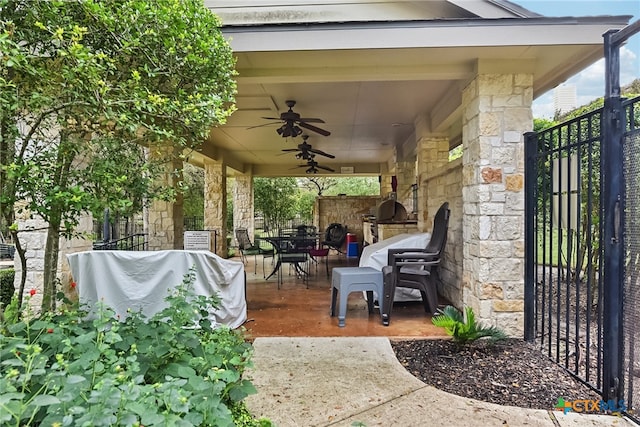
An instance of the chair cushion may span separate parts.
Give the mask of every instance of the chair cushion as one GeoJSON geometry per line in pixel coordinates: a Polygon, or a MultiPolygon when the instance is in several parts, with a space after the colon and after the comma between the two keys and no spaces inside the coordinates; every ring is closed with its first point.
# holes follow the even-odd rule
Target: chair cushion
{"type": "Polygon", "coordinates": [[[329,250],[330,249],[310,249],[308,253],[312,256],[328,256],[329,250]]]}

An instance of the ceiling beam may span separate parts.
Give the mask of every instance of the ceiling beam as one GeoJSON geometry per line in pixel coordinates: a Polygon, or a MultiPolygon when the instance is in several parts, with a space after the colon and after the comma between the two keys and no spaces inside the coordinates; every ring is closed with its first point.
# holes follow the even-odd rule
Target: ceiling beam
{"type": "Polygon", "coordinates": [[[433,64],[414,66],[407,66],[391,65],[384,67],[377,66],[373,67],[369,66],[331,67],[297,68],[238,68],[237,83],[258,84],[291,83],[328,82],[392,81],[435,80],[466,79],[471,78],[474,74],[473,64],[467,62],[454,64],[433,64]]]}

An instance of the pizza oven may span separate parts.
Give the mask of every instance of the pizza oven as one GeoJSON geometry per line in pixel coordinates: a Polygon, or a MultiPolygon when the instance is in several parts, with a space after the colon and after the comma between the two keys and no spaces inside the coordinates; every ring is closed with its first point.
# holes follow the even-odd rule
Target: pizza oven
{"type": "Polygon", "coordinates": [[[384,222],[407,221],[407,212],[405,208],[402,204],[398,202],[394,199],[387,199],[378,204],[376,208],[375,215],[375,222],[384,222]]]}

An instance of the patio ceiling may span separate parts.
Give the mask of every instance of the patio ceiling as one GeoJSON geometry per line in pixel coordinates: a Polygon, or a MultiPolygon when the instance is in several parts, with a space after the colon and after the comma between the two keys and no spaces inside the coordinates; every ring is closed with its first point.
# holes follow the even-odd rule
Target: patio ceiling
{"type": "MultiPolygon", "coordinates": [[[[282,149],[296,148],[302,138],[283,138],[276,133],[279,124],[261,117],[277,117],[287,109],[285,100],[296,100],[294,111],[305,117],[321,118],[326,122],[313,124],[332,133],[326,137],[307,130],[308,141],[314,148],[336,155],[335,160],[316,155],[318,164],[336,169],[335,175],[340,175],[343,167],[352,168],[356,175],[376,175],[387,172],[396,160],[412,160],[417,136],[435,134],[449,135],[452,147],[461,142],[462,128],[461,92],[477,73],[532,73],[534,77],[533,97],[539,96],[602,57],[602,34],[612,28],[622,28],[631,17],[543,18],[519,9],[512,12],[485,2],[373,2],[386,5],[400,3],[405,5],[440,3],[455,8],[461,19],[427,19],[422,9],[417,20],[338,22],[280,22],[248,22],[259,12],[265,20],[264,0],[257,11],[235,0],[233,8],[219,1],[207,5],[224,19],[223,30],[236,54],[238,75],[237,110],[224,125],[213,129],[201,153],[216,160],[223,159],[232,170],[257,176],[304,176],[306,168],[296,167],[305,163],[295,158],[295,153],[282,153],[282,149]],[[462,10],[455,3],[491,6],[490,18],[481,18],[468,9],[462,10]]],[[[291,11],[293,1],[285,5],[291,11]]]]}

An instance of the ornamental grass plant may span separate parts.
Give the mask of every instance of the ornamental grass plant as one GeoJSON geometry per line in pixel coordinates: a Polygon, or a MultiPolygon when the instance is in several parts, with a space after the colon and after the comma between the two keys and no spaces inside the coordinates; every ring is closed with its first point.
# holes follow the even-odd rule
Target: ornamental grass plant
{"type": "Polygon", "coordinates": [[[461,346],[475,341],[482,338],[486,338],[489,342],[494,343],[507,338],[506,334],[501,330],[494,326],[486,326],[476,321],[472,307],[465,307],[465,316],[453,306],[448,305],[443,309],[438,311],[437,315],[432,318],[432,323],[436,326],[443,327],[448,335],[452,336],[454,342],[461,346]]]}
{"type": "Polygon", "coordinates": [[[93,307],[75,308],[54,314],[48,313],[35,317],[23,312],[22,320],[0,323],[0,426],[270,426],[270,420],[253,418],[247,410],[243,398],[257,391],[249,381],[243,378],[244,370],[251,366],[252,346],[245,340],[243,332],[212,324],[208,314],[220,304],[218,298],[196,295],[193,290],[194,275],[191,271],[166,299],[167,307],[149,318],[132,311],[124,321],[118,321],[110,308],[100,303],[93,307]]]}

